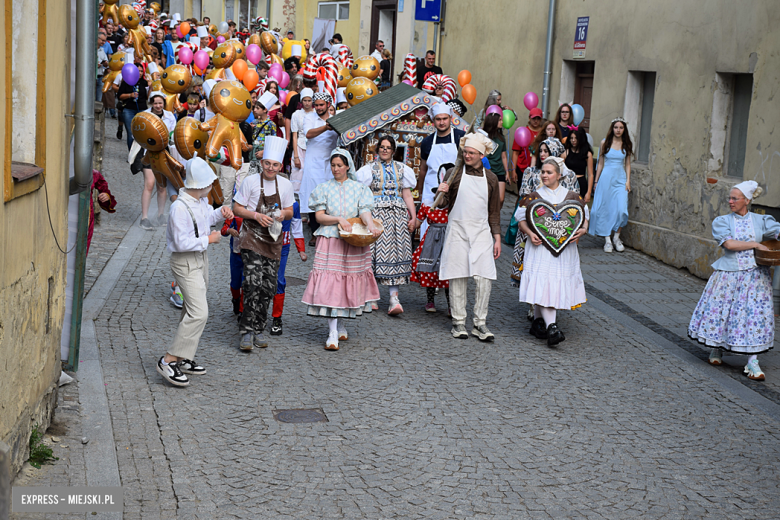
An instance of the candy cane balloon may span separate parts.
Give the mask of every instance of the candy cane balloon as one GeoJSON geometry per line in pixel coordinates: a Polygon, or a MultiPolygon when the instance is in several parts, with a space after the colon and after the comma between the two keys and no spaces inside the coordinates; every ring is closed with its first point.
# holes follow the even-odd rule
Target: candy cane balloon
{"type": "Polygon", "coordinates": [[[436,74],[429,77],[424,83],[422,88],[423,90],[433,94],[438,88],[442,88],[443,92],[440,97],[444,103],[445,103],[455,98],[456,92],[456,84],[454,79],[446,75],[440,74],[436,74]]]}
{"type": "Polygon", "coordinates": [[[354,60],[352,52],[348,46],[342,45],[339,49],[338,53],[339,55],[338,60],[341,64],[343,66],[351,69],[354,63],[354,60]]]}
{"type": "Polygon", "coordinates": [[[335,59],[328,53],[319,53],[314,56],[304,68],[304,79],[317,80],[317,73],[320,72],[323,78],[325,90],[335,101],[338,88],[338,76],[340,68],[335,59]]]}
{"type": "Polygon", "coordinates": [[[404,62],[404,66],[401,81],[409,80],[412,84],[416,84],[417,80],[417,60],[414,54],[410,53],[406,55],[404,62]]]}

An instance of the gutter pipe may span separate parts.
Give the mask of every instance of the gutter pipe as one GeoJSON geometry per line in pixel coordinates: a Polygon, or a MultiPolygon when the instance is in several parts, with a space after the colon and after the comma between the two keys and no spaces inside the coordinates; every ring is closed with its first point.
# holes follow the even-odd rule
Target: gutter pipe
{"type": "Polygon", "coordinates": [[[552,73],[551,65],[552,57],[552,51],[554,27],[554,21],[556,0],[549,0],[548,22],[546,42],[544,79],[542,102],[542,110],[545,119],[548,119],[549,96],[550,84],[550,77],[552,73]]]}
{"type": "Polygon", "coordinates": [[[90,188],[92,183],[92,160],[94,140],[94,107],[96,83],[95,79],[96,67],[96,53],[95,48],[97,27],[97,3],[93,0],[77,0],[76,23],[76,77],[75,108],[74,117],[75,121],[74,164],[74,176],[70,181],[69,191],[71,195],[81,192],[90,188]]]}

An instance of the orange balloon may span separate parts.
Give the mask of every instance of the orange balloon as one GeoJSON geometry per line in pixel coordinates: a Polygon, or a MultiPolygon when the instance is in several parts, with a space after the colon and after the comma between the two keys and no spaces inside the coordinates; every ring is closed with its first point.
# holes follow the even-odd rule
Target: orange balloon
{"type": "Polygon", "coordinates": [[[462,70],[458,75],[458,81],[461,87],[463,87],[471,82],[472,77],[470,72],[467,70],[462,70]]]}
{"type": "Polygon", "coordinates": [[[204,71],[198,68],[196,64],[195,66],[194,63],[192,66],[194,71],[196,75],[201,76],[203,75],[204,71]]]}
{"type": "Polygon", "coordinates": [[[232,66],[232,71],[237,80],[242,81],[248,69],[247,61],[241,60],[236,60],[232,66]]]}
{"type": "Polygon", "coordinates": [[[180,24],[180,32],[184,35],[190,34],[189,33],[191,29],[190,23],[185,21],[180,24]]]}
{"type": "Polygon", "coordinates": [[[462,87],[462,95],[465,101],[469,103],[469,104],[473,104],[476,99],[477,93],[476,89],[472,84],[468,84],[462,87]]]}
{"type": "Polygon", "coordinates": [[[247,89],[251,92],[257,85],[259,81],[259,75],[255,70],[251,69],[246,71],[243,77],[243,83],[247,89]]]}

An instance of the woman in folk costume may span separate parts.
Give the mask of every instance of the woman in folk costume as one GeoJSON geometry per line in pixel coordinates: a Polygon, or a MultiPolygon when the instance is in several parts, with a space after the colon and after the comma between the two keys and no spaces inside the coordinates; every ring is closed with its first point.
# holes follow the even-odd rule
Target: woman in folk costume
{"type": "Polygon", "coordinates": [[[694,339],[713,348],[708,361],[714,365],[722,365],[722,351],[749,356],[744,372],[750,380],[765,380],[756,356],[773,348],[774,334],[774,318],[772,280],[768,267],[756,264],[754,251],[769,249],[758,241],[779,238],[780,224],[772,216],[753,213],[748,210],[750,203],[763,192],[755,181],[745,181],[733,187],[730,191],[728,201],[732,214],[717,217],[712,224],[713,236],[724,250],[724,256],[711,265],[716,270],[709,280],[690,321],[688,333],[694,339]]]}
{"type": "MultiPolygon", "coordinates": [[[[412,254],[412,241],[411,234],[416,226],[415,206],[411,191],[416,185],[416,178],[413,170],[405,164],[393,160],[396,147],[395,139],[388,135],[382,135],[377,142],[377,160],[365,165],[355,173],[357,180],[370,188],[374,195],[374,203],[373,216],[382,222],[385,230],[378,240],[371,245],[374,273],[380,285],[388,286],[390,294],[388,315],[396,315],[403,312],[398,295],[398,285],[408,284],[411,276],[412,254]]],[[[371,304],[373,310],[379,309],[375,302],[371,304]]]]}
{"type": "MultiPolygon", "coordinates": [[[[448,306],[448,316],[452,315],[449,309],[449,282],[445,280],[440,280],[438,275],[441,256],[448,219],[449,212],[447,208],[431,208],[432,204],[421,203],[417,215],[418,223],[424,222],[428,224],[421,241],[413,256],[411,281],[419,283],[422,287],[426,288],[427,300],[425,307],[426,312],[436,312],[436,307],[434,301],[437,288],[444,288],[448,306]]],[[[437,176],[437,186],[443,182],[447,170],[455,166],[451,163],[445,163],[440,166],[437,176]]]]}
{"type": "Polygon", "coordinates": [[[339,341],[348,340],[348,332],[344,324],[344,319],[353,319],[372,309],[370,303],[379,300],[379,291],[372,269],[372,254],[369,246],[357,247],[349,244],[340,238],[338,226],[349,232],[352,226],[346,219],[360,217],[373,235],[377,236],[380,232],[375,226],[371,215],[374,199],[370,189],[355,180],[355,171],[351,155],[345,149],[337,148],[331,153],[330,164],[333,178],[317,186],[310,196],[308,203],[320,225],[316,231],[316,250],[313,265],[302,300],[308,307],[307,315],[328,318],[329,326],[329,335],[325,346],[326,350],[339,350],[339,341]]]}
{"type": "MultiPolygon", "coordinates": [[[[566,310],[578,307],[586,301],[585,287],[581,273],[577,242],[588,230],[589,211],[577,192],[562,185],[561,165],[556,158],[549,158],[542,164],[541,179],[543,185],[525,198],[516,211],[515,217],[519,222],[519,229],[530,239],[526,244],[523,274],[520,281],[519,300],[533,305],[535,317],[529,332],[539,339],[546,339],[548,346],[555,346],[566,338],[557,326],[557,309],[566,310]],[[540,199],[554,205],[569,202],[579,207],[583,219],[580,228],[570,234],[570,242],[556,255],[543,245],[543,241],[531,228],[527,220],[527,208],[540,199]]],[[[571,218],[570,230],[576,220],[576,208],[572,207],[565,212],[551,214],[552,221],[565,222],[571,218]]],[[[540,206],[533,210],[535,215],[543,215],[551,210],[540,206]]]]}

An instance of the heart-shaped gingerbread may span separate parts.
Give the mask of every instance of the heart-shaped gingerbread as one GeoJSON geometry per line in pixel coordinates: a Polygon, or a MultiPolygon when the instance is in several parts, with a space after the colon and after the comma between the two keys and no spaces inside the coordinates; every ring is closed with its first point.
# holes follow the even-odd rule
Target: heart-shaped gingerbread
{"type": "Polygon", "coordinates": [[[542,240],[542,243],[556,258],[571,241],[574,234],[582,227],[584,220],[584,209],[580,202],[573,200],[565,200],[558,204],[553,204],[541,199],[536,199],[527,206],[526,213],[526,221],[533,232],[542,240]]]}

